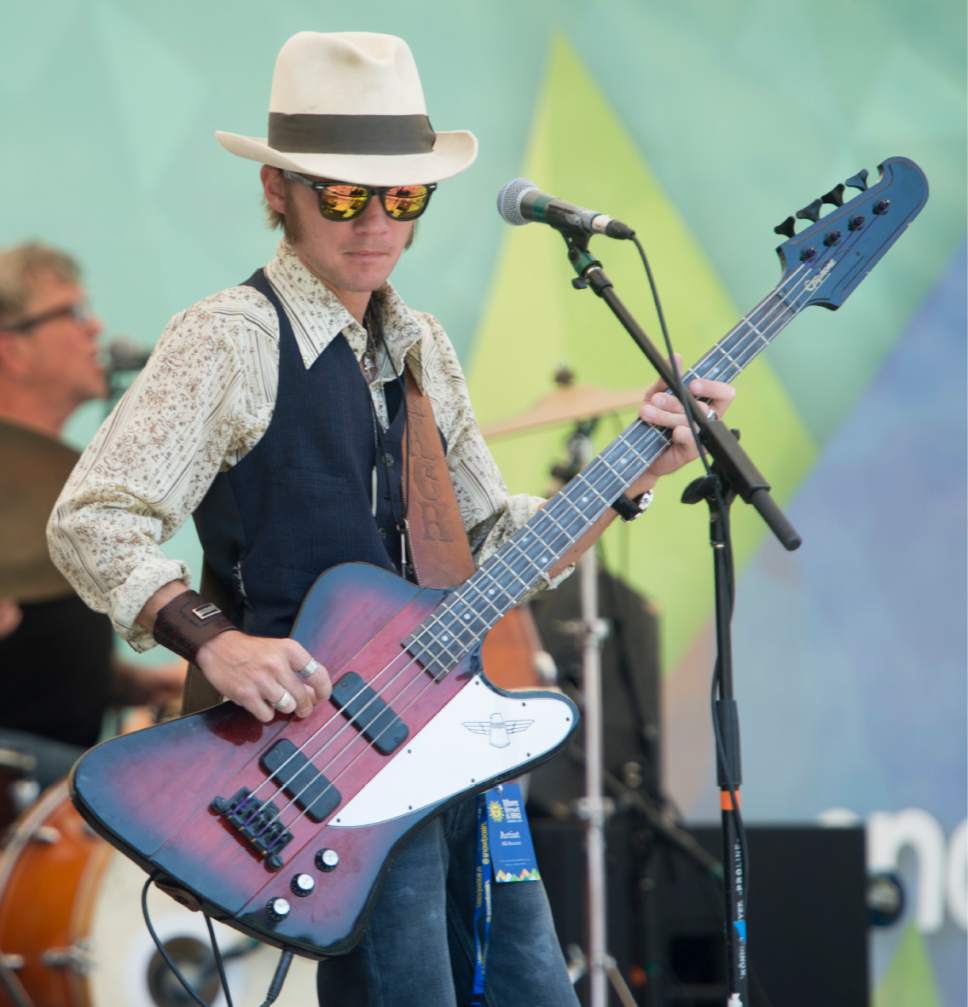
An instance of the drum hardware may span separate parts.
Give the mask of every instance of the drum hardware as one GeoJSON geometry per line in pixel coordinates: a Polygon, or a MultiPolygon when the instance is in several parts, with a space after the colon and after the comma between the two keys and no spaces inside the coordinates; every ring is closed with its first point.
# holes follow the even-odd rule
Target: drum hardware
{"type": "Polygon", "coordinates": [[[42,789],[37,781],[29,779],[15,781],[10,787],[11,802],[18,816],[36,801],[42,789]]]}
{"type": "Polygon", "coordinates": [[[39,786],[31,777],[36,768],[36,758],[20,751],[0,746],[0,847],[5,841],[4,830],[35,800],[39,793],[39,786]]]}
{"type": "Polygon", "coordinates": [[[43,845],[54,845],[62,840],[62,835],[60,830],[53,826],[48,825],[44,825],[39,827],[29,838],[31,842],[43,845]]]}
{"type": "Polygon", "coordinates": [[[91,942],[86,939],[80,939],[75,944],[65,948],[52,948],[45,951],[41,956],[41,961],[43,965],[49,968],[68,969],[79,976],[85,976],[91,973],[95,966],[91,942]]]}
{"type": "MultiPolygon", "coordinates": [[[[145,931],[137,899],[144,879],[143,871],[93,835],[72,806],[64,783],[49,789],[10,829],[6,846],[0,852],[0,1007],[184,1007],[188,1001],[145,931]]],[[[219,998],[217,971],[201,916],[165,899],[153,915],[163,944],[208,1003],[219,998]]],[[[216,931],[226,948],[222,956],[230,972],[236,1007],[258,1007],[276,968],[275,950],[244,938],[216,922],[216,931]]],[[[299,959],[289,982],[290,1004],[315,1003],[315,962],[299,959]]]]}
{"type": "Polygon", "coordinates": [[[15,972],[5,964],[4,957],[13,958],[17,956],[5,956],[0,953],[0,995],[5,994],[11,1004],[15,1007],[34,1007],[33,1002],[27,993],[15,972]]]}

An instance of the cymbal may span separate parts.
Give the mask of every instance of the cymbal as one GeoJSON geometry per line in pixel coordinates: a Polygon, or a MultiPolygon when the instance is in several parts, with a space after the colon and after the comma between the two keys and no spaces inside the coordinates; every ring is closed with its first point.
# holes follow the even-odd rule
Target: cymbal
{"type": "Polygon", "coordinates": [[[73,590],[53,564],[48,553],[45,530],[50,513],[62,488],[79,457],[75,451],[49,435],[0,419],[0,468],[2,487],[0,494],[0,597],[29,602],[47,600],[67,595],[73,590]]]}
{"type": "Polygon", "coordinates": [[[620,390],[606,389],[593,386],[567,385],[551,392],[517,415],[483,428],[484,437],[495,438],[543,426],[589,418],[637,406],[643,399],[643,390],[620,390]]]}

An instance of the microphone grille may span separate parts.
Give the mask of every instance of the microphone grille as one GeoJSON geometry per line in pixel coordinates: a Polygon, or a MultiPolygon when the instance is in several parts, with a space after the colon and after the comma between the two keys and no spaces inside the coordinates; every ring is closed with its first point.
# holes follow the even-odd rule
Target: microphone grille
{"type": "Polygon", "coordinates": [[[516,178],[505,184],[497,195],[497,208],[500,215],[507,223],[517,226],[530,222],[521,212],[521,200],[526,193],[539,187],[533,181],[522,178],[516,178]]]}

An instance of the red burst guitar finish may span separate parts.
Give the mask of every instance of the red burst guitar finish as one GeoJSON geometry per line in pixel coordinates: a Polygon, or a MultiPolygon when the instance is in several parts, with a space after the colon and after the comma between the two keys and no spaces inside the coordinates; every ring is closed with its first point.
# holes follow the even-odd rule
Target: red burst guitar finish
{"type": "MultiPolygon", "coordinates": [[[[449,804],[526,770],[551,755],[576,727],[577,711],[569,699],[553,693],[506,693],[481,675],[480,650],[486,631],[540,582],[622,492],[667,446],[668,433],[637,420],[462,584],[449,591],[423,589],[363,563],[336,567],[319,578],[303,602],[292,635],[331,671],[334,696],[302,721],[279,715],[265,726],[231,702],[106,742],[79,760],[72,777],[74,803],[95,829],[164,884],[222,921],[267,942],[316,958],[346,952],[357,942],[389,858],[406,835],[449,804]]],[[[778,230],[789,238],[778,248],[784,272],[778,285],[685,376],[731,381],[801,310],[812,303],[837,308],[909,224],[928,198],[925,177],[912,161],[892,157],[881,166],[881,179],[868,190],[864,171],[847,182],[861,192],[845,204],[841,184],[796,215],[812,224],[797,234],[792,216],[778,230]],[[823,202],[835,208],[821,219],[823,202]]]]}

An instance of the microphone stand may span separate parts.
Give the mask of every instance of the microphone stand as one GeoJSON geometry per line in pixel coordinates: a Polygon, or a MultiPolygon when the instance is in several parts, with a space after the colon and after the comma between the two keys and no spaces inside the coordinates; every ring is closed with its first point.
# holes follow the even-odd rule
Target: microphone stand
{"type": "MultiPolygon", "coordinates": [[[[567,245],[569,259],[577,275],[571,282],[576,289],[589,288],[606,303],[676,397],[689,406],[700,439],[713,460],[713,474],[699,487],[687,489],[686,502],[710,501],[716,592],[717,662],[718,697],[714,703],[717,743],[717,778],[720,789],[723,830],[723,853],[728,989],[727,1007],[742,1007],[749,1002],[749,979],[747,950],[746,887],[747,865],[739,812],[740,754],[738,715],[732,687],[731,643],[729,625],[732,613],[732,584],[728,582],[728,504],[737,495],[754,506],[784,547],[790,551],[800,546],[800,537],[769,494],[770,487],[738,443],[738,439],[720,420],[709,417],[705,408],[685,388],[679,389],[670,363],[660,353],[618,297],[600,262],[588,253],[589,234],[561,226],[560,230],[567,245]]],[[[594,987],[592,1007],[604,1007],[604,1000],[594,1000],[594,987]]]]}

